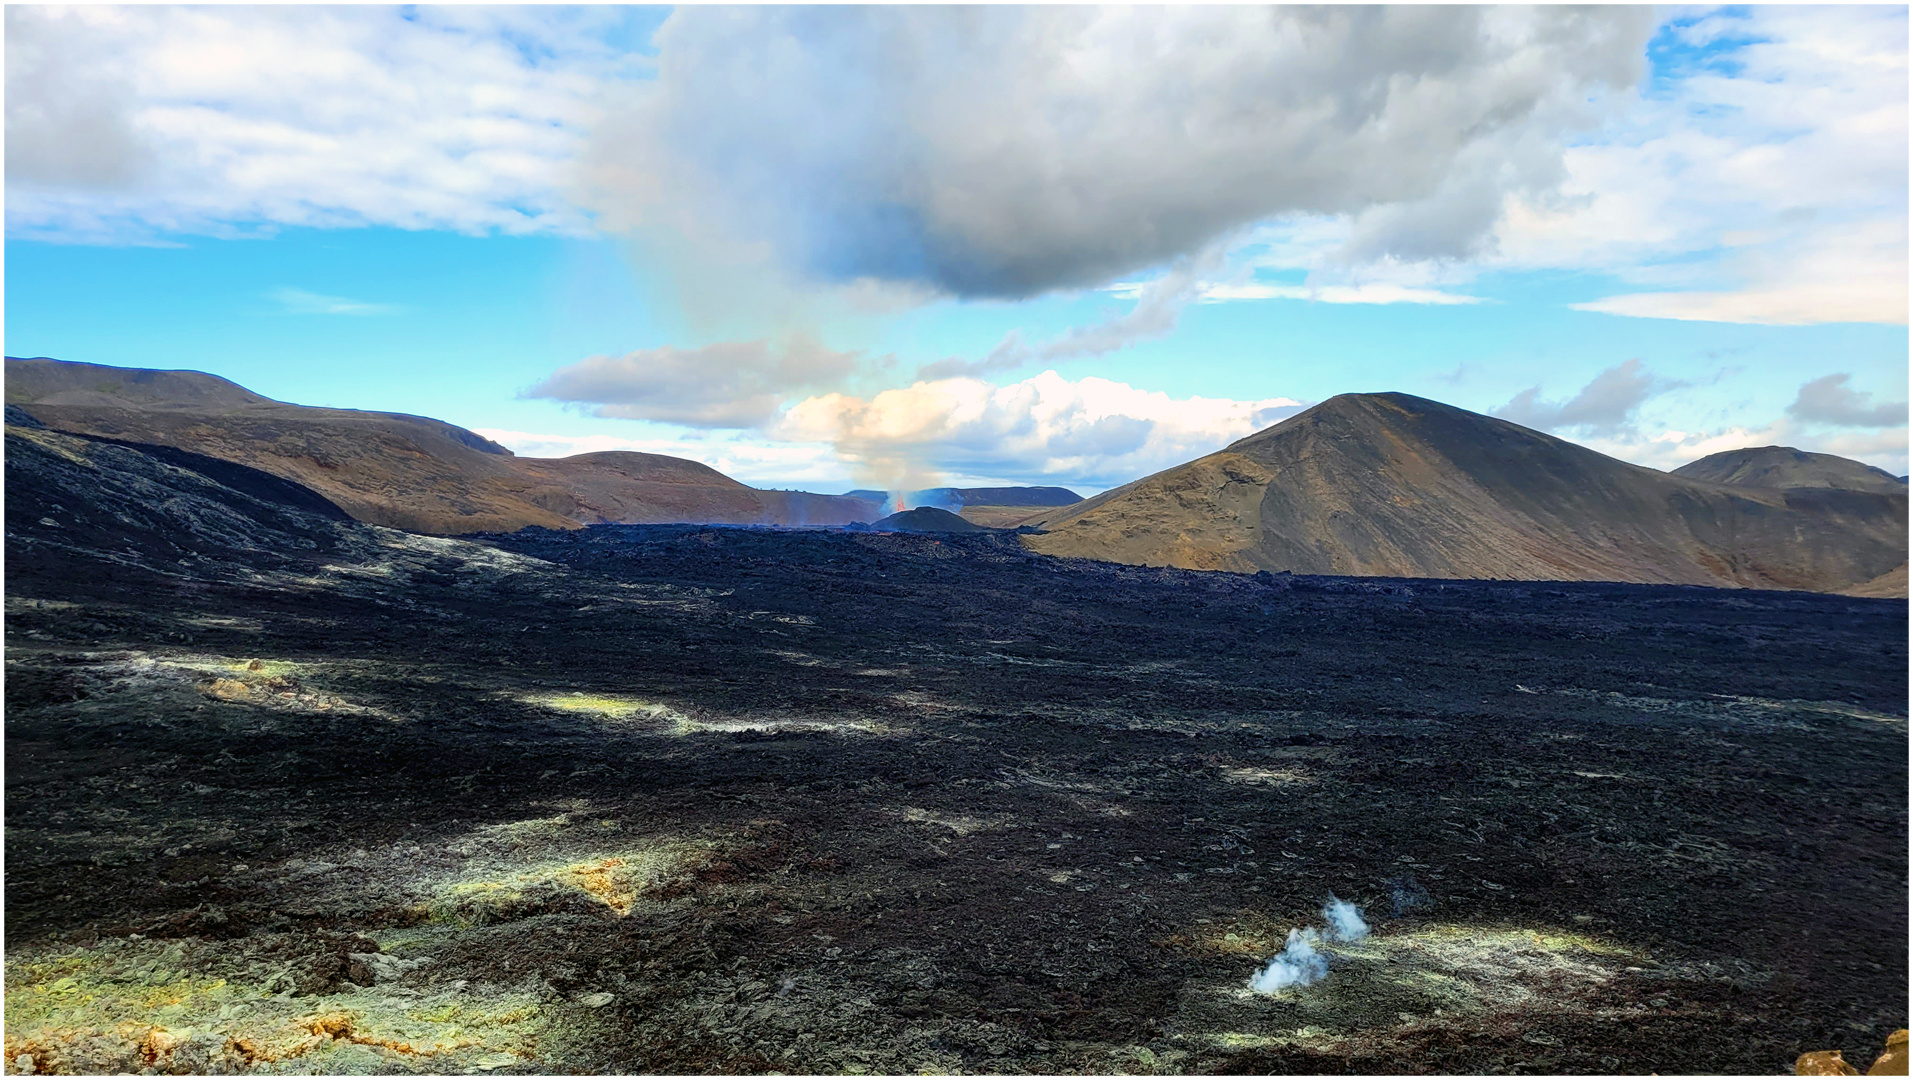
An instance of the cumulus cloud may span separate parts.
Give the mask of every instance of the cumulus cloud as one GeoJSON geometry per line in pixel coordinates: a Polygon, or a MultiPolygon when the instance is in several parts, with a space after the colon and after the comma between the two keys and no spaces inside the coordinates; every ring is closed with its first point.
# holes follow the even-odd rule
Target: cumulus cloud
{"type": "Polygon", "coordinates": [[[1491,414],[1534,429],[1583,428],[1592,432],[1611,433],[1624,426],[1639,407],[1657,391],[1676,385],[1657,379],[1649,373],[1639,359],[1631,359],[1597,375],[1573,397],[1565,401],[1553,402],[1540,399],[1540,387],[1532,387],[1519,393],[1504,406],[1491,414]]]}
{"type": "Polygon", "coordinates": [[[307,7],[13,7],[6,12],[7,209],[9,234],[31,238],[111,242],[147,240],[178,232],[226,234],[287,225],[330,227],[371,225],[504,232],[584,232],[589,222],[563,194],[603,89],[632,71],[634,62],[605,38],[622,14],[610,9],[307,7]]]}
{"type": "Polygon", "coordinates": [[[1638,80],[1651,19],[1644,9],[1397,7],[1282,8],[896,7],[678,8],[658,33],[659,78],[633,105],[601,126],[593,145],[594,204],[617,226],[666,226],[710,242],[749,245],[814,279],[910,282],[962,297],[1017,297],[1100,284],[1195,252],[1243,226],[1284,212],[1350,216],[1350,258],[1459,259],[1483,250],[1507,193],[1544,191],[1560,180],[1564,136],[1597,118],[1588,101],[1638,80]]]}
{"type": "Polygon", "coordinates": [[[1050,371],[1001,387],[972,377],[925,381],[865,398],[837,392],[799,400],[766,432],[786,441],[826,443],[876,482],[892,486],[884,471],[953,472],[1017,481],[1068,479],[1090,486],[1116,485],[1214,451],[1299,411],[1303,403],[1282,397],[1252,401],[1194,397],[1180,399],[1091,376],[1072,382],[1050,371]]]}
{"type": "Polygon", "coordinates": [[[1905,427],[1909,421],[1909,407],[1906,401],[1872,405],[1870,393],[1857,391],[1850,387],[1851,374],[1841,372],[1810,381],[1801,387],[1794,402],[1787,409],[1788,415],[1799,420],[1848,427],[1905,427]]]}
{"type": "Polygon", "coordinates": [[[636,351],[620,356],[594,356],[560,369],[522,395],[590,406],[594,416],[651,420],[700,427],[746,428],[767,422],[795,391],[839,383],[857,370],[863,359],[860,353],[830,350],[807,336],[795,335],[780,341],[728,342],[693,348],[661,347],[636,351]]]}

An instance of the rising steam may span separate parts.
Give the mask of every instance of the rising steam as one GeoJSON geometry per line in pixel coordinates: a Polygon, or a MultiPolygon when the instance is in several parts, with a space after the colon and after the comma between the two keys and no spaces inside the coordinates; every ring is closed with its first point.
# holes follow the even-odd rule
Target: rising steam
{"type": "Polygon", "coordinates": [[[1330,939],[1338,941],[1354,941],[1366,936],[1370,929],[1359,908],[1354,904],[1337,899],[1332,895],[1323,910],[1323,917],[1330,924],[1330,939]]]}
{"type": "Polygon", "coordinates": [[[1320,938],[1319,932],[1311,928],[1291,929],[1284,950],[1270,961],[1266,968],[1251,978],[1249,988],[1256,993],[1272,994],[1291,986],[1308,986],[1326,977],[1328,965],[1327,958],[1315,950],[1314,945],[1320,938]]]}
{"type": "Polygon", "coordinates": [[[1326,932],[1311,927],[1291,929],[1284,950],[1271,959],[1266,967],[1249,979],[1249,987],[1254,993],[1273,994],[1292,986],[1309,986],[1327,977],[1329,959],[1315,948],[1324,939],[1335,942],[1352,942],[1367,936],[1371,929],[1356,905],[1338,899],[1331,894],[1321,913],[1328,926],[1326,932]]]}

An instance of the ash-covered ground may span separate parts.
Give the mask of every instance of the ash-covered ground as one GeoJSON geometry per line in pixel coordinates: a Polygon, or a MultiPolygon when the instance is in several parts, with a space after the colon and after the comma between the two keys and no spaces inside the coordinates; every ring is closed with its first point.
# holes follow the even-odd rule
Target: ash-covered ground
{"type": "MultiPolygon", "coordinates": [[[[1864,1064],[1907,1018],[1907,604],[1899,602],[1671,587],[1264,577],[1122,567],[1030,556],[1005,534],[946,537],[658,526],[438,541],[295,513],[184,555],[157,540],[176,504],[116,533],[87,514],[140,518],[135,497],[79,504],[41,449],[9,440],[6,731],[6,1050],[8,1070],[356,1072],[1785,1072],[1801,1051],[1838,1048],[1864,1064]],[[1247,982],[1332,895],[1361,905],[1374,933],[1326,952],[1326,980],[1261,996],[1247,982]]],[[[87,443],[92,467],[134,451],[87,443]]]]}

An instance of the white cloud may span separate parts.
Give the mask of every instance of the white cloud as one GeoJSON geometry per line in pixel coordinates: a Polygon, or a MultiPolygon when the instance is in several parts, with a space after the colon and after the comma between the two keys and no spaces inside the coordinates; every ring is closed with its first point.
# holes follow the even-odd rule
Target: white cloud
{"type": "Polygon", "coordinates": [[[1906,222],[1902,219],[1827,231],[1812,237],[1774,239],[1747,255],[1722,259],[1722,269],[1735,272],[1748,283],[1733,290],[1665,291],[1627,294],[1571,305],[1576,309],[1639,317],[1775,325],[1798,325],[1845,322],[1900,323],[1907,322],[1906,222]]]}
{"type": "Polygon", "coordinates": [[[365,302],[343,297],[325,295],[291,287],[280,287],[267,295],[279,303],[286,312],[296,314],[325,314],[362,316],[391,314],[400,310],[396,305],[365,302]]]}
{"type": "Polygon", "coordinates": [[[1897,476],[1907,474],[1908,446],[1906,429],[1859,435],[1848,433],[1824,434],[1807,430],[1783,418],[1762,426],[1732,425],[1710,430],[1691,431],[1669,428],[1653,432],[1627,431],[1608,436],[1586,437],[1563,436],[1574,442],[1625,461],[1667,472],[1712,454],[1744,448],[1777,445],[1850,458],[1879,467],[1897,476]]]}
{"type": "Polygon", "coordinates": [[[583,231],[587,220],[564,196],[572,165],[606,84],[631,70],[633,64],[601,39],[615,13],[604,9],[297,7],[15,7],[7,9],[7,210],[10,236],[108,242],[150,240],[172,232],[228,233],[282,225],[329,227],[370,225],[503,232],[583,231]]]}
{"type": "Polygon", "coordinates": [[[1905,7],[1758,7],[1705,17],[1682,33],[1688,43],[1721,53],[1713,65],[1679,73],[1662,94],[1647,96],[1595,138],[1565,154],[1566,182],[1548,199],[1511,194],[1496,234],[1498,253],[1485,264],[1512,268],[1573,267],[1602,270],[1650,289],[1575,306],[1627,316],[1790,325],[1827,322],[1907,322],[1907,19],[1905,7]]]}
{"type": "Polygon", "coordinates": [[[917,478],[955,472],[1010,482],[1064,482],[1092,487],[1110,487],[1206,454],[1300,411],[1302,403],[1284,397],[1251,401],[1196,397],[1178,398],[1091,376],[1072,382],[1051,371],[1000,387],[972,377],[927,381],[863,398],[835,392],[796,402],[766,433],[786,441],[827,443],[872,482],[886,488],[933,486],[917,478]]]}
{"type": "Polygon", "coordinates": [[[1632,431],[1613,435],[1577,438],[1566,436],[1572,441],[1625,461],[1664,471],[1668,471],[1715,453],[1742,448],[1782,444],[1791,435],[1786,424],[1779,421],[1761,428],[1736,425],[1710,431],[1691,432],[1674,429],[1666,429],[1650,434],[1632,431]]]}
{"type": "Polygon", "coordinates": [[[1872,433],[1837,433],[1802,439],[1801,448],[1816,452],[1827,453],[1856,459],[1883,469],[1896,476],[1908,475],[1908,432],[1903,428],[1872,433]]]}
{"type": "MultiPolygon", "coordinates": [[[[1210,284],[1199,292],[1199,303],[1215,303],[1232,301],[1295,300],[1335,304],[1378,304],[1464,305],[1480,303],[1482,298],[1432,289],[1382,283],[1354,285],[1289,285],[1248,282],[1235,284],[1210,284]]],[[[1106,290],[1120,297],[1133,298],[1139,296],[1147,283],[1128,282],[1111,285],[1106,290]]]]}

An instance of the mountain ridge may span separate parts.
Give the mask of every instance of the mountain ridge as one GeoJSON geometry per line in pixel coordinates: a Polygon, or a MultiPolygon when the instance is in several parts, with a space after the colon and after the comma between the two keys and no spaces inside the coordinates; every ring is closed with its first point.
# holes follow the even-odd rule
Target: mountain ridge
{"type": "Polygon", "coordinates": [[[1739,487],[1694,480],[1623,462],[1543,433],[1405,393],[1340,395],[1203,457],[1027,522],[1048,530],[1025,543],[1044,553],[1193,568],[1411,577],[1627,581],[1835,591],[1878,579],[1906,561],[1905,494],[1739,487]]]}
{"type": "Polygon", "coordinates": [[[756,490],[701,463],[658,455],[616,451],[553,459],[523,458],[467,429],[428,416],[296,405],[264,397],[220,377],[197,371],[164,371],[10,357],[6,359],[6,403],[57,431],[196,453],[255,468],[310,489],[360,521],[427,534],[507,532],[530,525],[566,529],[599,522],[839,525],[869,518],[867,505],[844,497],[756,490]]]}

